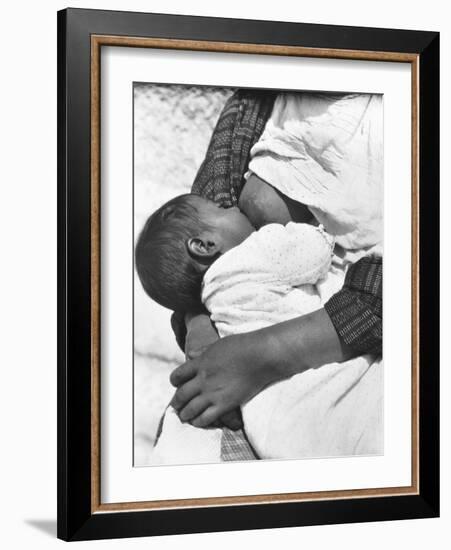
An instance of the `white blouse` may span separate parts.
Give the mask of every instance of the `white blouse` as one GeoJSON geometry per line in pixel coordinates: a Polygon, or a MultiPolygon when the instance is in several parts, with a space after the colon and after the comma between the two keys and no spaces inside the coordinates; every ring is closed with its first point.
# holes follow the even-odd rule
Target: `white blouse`
{"type": "Polygon", "coordinates": [[[346,249],[361,249],[371,247],[382,242],[383,223],[383,107],[381,95],[361,94],[338,94],[305,92],[301,94],[282,93],[277,97],[272,114],[259,141],[252,148],[249,170],[290,198],[308,206],[318,221],[323,224],[327,231],[336,236],[337,243],[346,249]]]}

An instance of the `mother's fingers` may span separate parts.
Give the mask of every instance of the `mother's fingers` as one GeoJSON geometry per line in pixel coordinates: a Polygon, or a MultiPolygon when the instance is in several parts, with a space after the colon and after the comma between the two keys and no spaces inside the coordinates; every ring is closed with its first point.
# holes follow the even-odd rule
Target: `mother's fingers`
{"type": "Polygon", "coordinates": [[[179,417],[182,422],[186,422],[200,415],[209,407],[210,403],[205,397],[201,396],[195,396],[179,413],[179,417]]]}
{"type": "Polygon", "coordinates": [[[178,388],[173,397],[170,404],[177,410],[180,410],[183,406],[200,393],[200,387],[196,379],[192,379],[178,388]]]}
{"type": "Polygon", "coordinates": [[[221,415],[220,422],[230,429],[236,431],[243,428],[243,423],[240,408],[228,412],[221,415]]]}
{"type": "Polygon", "coordinates": [[[193,361],[189,361],[177,367],[171,374],[170,377],[170,382],[173,386],[177,387],[191,379],[196,375],[197,371],[194,367],[193,361]]]}
{"type": "Polygon", "coordinates": [[[210,406],[203,412],[197,417],[190,421],[190,424],[196,427],[203,428],[207,427],[213,424],[219,417],[222,411],[216,406],[210,406]]]}

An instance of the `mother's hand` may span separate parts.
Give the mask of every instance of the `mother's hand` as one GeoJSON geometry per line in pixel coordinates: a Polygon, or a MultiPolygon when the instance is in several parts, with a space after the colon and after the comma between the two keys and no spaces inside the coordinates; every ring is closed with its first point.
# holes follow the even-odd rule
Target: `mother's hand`
{"type": "Polygon", "coordinates": [[[259,331],[251,333],[231,336],[221,339],[209,346],[203,354],[185,363],[173,371],[170,378],[172,384],[178,388],[171,403],[173,407],[177,410],[182,421],[188,421],[196,427],[205,427],[210,425],[251,398],[267,385],[273,381],[274,375],[265,365],[269,365],[265,342],[260,339],[259,331]]]}
{"type": "Polygon", "coordinates": [[[269,384],[311,368],[318,367],[325,364],[350,358],[349,352],[343,348],[332,323],[325,310],[321,309],[307,315],[252,332],[227,337],[219,340],[207,348],[200,356],[186,362],[171,373],[170,382],[178,388],[171,403],[178,412],[182,421],[188,421],[196,427],[206,427],[217,421],[221,416],[245,403],[269,384]]]}

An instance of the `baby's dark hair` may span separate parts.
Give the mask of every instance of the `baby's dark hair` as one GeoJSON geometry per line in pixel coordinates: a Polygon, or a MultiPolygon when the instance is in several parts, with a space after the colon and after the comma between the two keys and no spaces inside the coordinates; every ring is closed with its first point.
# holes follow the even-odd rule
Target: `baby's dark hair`
{"type": "Polygon", "coordinates": [[[188,239],[196,236],[208,227],[199,218],[193,194],[185,194],[176,197],[162,206],[148,218],[138,238],[135,249],[135,264],[141,282],[145,291],[150,297],[161,305],[174,311],[193,312],[201,309],[201,286],[203,274],[198,265],[189,255],[187,245],[188,239]]]}

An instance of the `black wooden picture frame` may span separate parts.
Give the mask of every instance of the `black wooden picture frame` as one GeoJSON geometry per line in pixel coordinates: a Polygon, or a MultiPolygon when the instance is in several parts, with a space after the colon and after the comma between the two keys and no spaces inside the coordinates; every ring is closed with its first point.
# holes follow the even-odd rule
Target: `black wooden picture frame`
{"type": "Polygon", "coordinates": [[[308,525],[436,517],[439,513],[439,33],[431,32],[353,27],[77,9],[67,9],[58,13],[58,537],[65,540],[80,540],[282,527],[308,525]],[[279,47],[281,56],[286,48],[304,48],[306,52],[320,50],[323,56],[388,60],[404,59],[415,67],[417,79],[413,88],[418,116],[413,118],[413,166],[417,166],[416,208],[417,283],[412,298],[419,310],[415,325],[417,334],[419,383],[414,392],[418,414],[415,494],[362,494],[323,499],[260,503],[234,502],[221,505],[179,506],[132,510],[125,505],[102,510],[98,494],[98,433],[93,428],[93,394],[99,391],[93,371],[93,354],[98,358],[98,311],[94,307],[98,290],[93,277],[99,251],[93,244],[93,229],[98,211],[93,209],[93,184],[100,178],[94,160],[100,144],[93,133],[93,60],[103,44],[116,40],[119,46],[135,40],[138,46],[146,39],[186,42],[182,49],[216,50],[214,44],[240,45],[245,53],[249,47],[267,47],[269,54],[279,47]]]}

